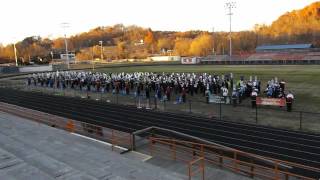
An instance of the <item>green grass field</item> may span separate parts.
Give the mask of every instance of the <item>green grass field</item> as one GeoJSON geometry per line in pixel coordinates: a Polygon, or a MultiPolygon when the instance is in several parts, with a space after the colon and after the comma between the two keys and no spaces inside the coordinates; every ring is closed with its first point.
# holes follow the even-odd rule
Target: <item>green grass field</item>
{"type": "MultiPolygon", "coordinates": [[[[197,72],[195,73],[206,72],[220,75],[232,72],[236,80],[243,76],[247,79],[251,76],[257,76],[262,83],[262,89],[266,86],[267,81],[277,76],[279,80],[283,79],[287,82],[286,89],[293,91],[296,98],[294,103],[293,112],[287,112],[286,108],[274,107],[259,107],[253,110],[250,105],[250,99],[245,99],[241,104],[236,107],[230,105],[206,104],[203,95],[187,96],[187,103],[181,104],[176,104],[173,100],[167,102],[150,100],[150,108],[155,108],[157,103],[157,110],[182,113],[186,113],[206,117],[215,117],[224,120],[246,123],[250,123],[281,128],[306,131],[320,133],[320,65],[288,65],[284,66],[266,65],[231,65],[227,66],[217,65],[171,65],[156,64],[151,64],[135,66],[131,64],[102,65],[94,71],[103,72],[160,72],[197,72]]],[[[117,96],[111,93],[101,93],[89,92],[91,99],[106,101],[110,103],[123,104],[137,106],[138,101],[133,95],[129,96],[121,95],[117,96]]],[[[14,81],[11,85],[15,86],[19,85],[25,88],[21,88],[28,91],[39,91],[43,93],[56,94],[65,96],[80,97],[85,98],[87,94],[78,90],[73,90],[69,89],[65,91],[50,88],[30,87],[25,87],[25,81],[22,79],[14,81]]],[[[90,68],[90,65],[75,66],[72,68],[90,68]]],[[[148,100],[142,99],[140,104],[145,107],[148,100]]],[[[177,95],[172,94],[172,99],[176,99],[177,95]]],[[[6,81],[5,86],[9,85],[6,81]]],[[[88,71],[91,69],[85,69],[88,71]]]]}
{"type": "Polygon", "coordinates": [[[286,89],[291,90],[294,94],[296,98],[295,105],[295,110],[298,110],[310,112],[320,112],[320,65],[284,65],[280,66],[276,65],[231,65],[227,66],[213,65],[181,65],[177,66],[167,65],[163,65],[159,66],[143,66],[121,67],[117,67],[113,66],[112,68],[108,67],[109,68],[96,69],[96,71],[105,72],[151,72],[206,72],[218,74],[223,74],[232,72],[237,80],[241,76],[245,76],[246,79],[249,79],[249,76],[257,76],[262,82],[262,87],[264,88],[268,80],[272,79],[274,77],[278,77],[279,80],[284,79],[287,83],[286,89]]]}

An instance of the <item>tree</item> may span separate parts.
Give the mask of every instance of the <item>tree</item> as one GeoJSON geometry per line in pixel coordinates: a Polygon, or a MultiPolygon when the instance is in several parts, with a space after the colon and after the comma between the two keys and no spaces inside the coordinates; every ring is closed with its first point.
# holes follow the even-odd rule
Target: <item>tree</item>
{"type": "Polygon", "coordinates": [[[63,38],[57,38],[59,39],[55,39],[53,42],[53,48],[56,49],[64,49],[65,47],[65,42],[63,38]]]}
{"type": "Polygon", "coordinates": [[[131,25],[133,26],[130,26],[126,28],[127,30],[125,34],[126,37],[125,38],[127,41],[132,43],[133,45],[134,43],[139,41],[140,43],[140,40],[144,40],[145,36],[145,35],[147,32],[145,29],[137,26],[131,25]]]}
{"type": "Polygon", "coordinates": [[[120,42],[117,44],[118,58],[122,59],[123,58],[127,58],[126,47],[126,46],[125,42],[120,42]]]}
{"type": "Polygon", "coordinates": [[[1,58],[6,59],[11,59],[9,60],[14,61],[13,57],[14,58],[13,44],[8,44],[8,45],[0,49],[2,49],[1,51],[1,55],[0,53],[1,58]]]}
{"type": "Polygon", "coordinates": [[[144,42],[148,45],[154,43],[155,39],[154,41],[154,36],[152,31],[150,30],[148,30],[147,34],[144,39],[144,42]]]}
{"type": "Polygon", "coordinates": [[[182,56],[189,56],[189,51],[192,40],[193,39],[186,39],[182,38],[184,39],[177,39],[175,42],[174,50],[175,54],[182,56]]]}
{"type": "Polygon", "coordinates": [[[157,43],[157,47],[159,51],[166,50],[164,51],[171,50],[172,50],[174,46],[174,44],[172,40],[167,38],[162,38],[160,39],[159,39],[157,43]]]}
{"type": "Polygon", "coordinates": [[[200,35],[195,39],[193,40],[190,46],[190,50],[189,50],[191,55],[196,56],[206,56],[210,54],[212,54],[213,46],[213,41],[212,36],[206,33],[200,35]]]}
{"type": "Polygon", "coordinates": [[[155,39],[153,33],[151,29],[149,29],[146,36],[145,35],[144,42],[150,52],[150,49],[152,54],[154,53],[155,45],[155,39]]]}
{"type": "Polygon", "coordinates": [[[258,35],[258,44],[270,44],[293,43],[309,43],[314,41],[316,34],[320,32],[320,2],[316,2],[300,10],[295,10],[291,12],[286,13],[273,22],[270,26],[262,25],[255,25],[255,31],[258,35]]]}
{"type": "MultiPolygon", "coordinates": [[[[149,56],[157,50],[165,50],[174,49],[174,53],[178,55],[185,56],[193,55],[196,56],[205,56],[212,53],[213,47],[213,39],[209,33],[204,31],[194,30],[183,32],[161,31],[152,31],[149,27],[148,29],[133,25],[131,26],[125,26],[121,24],[117,24],[112,26],[100,26],[85,32],[67,38],[69,51],[77,51],[81,53],[78,56],[85,60],[92,52],[92,47],[97,45],[102,40],[109,57],[128,58],[128,57],[137,58],[143,58],[149,56]],[[139,43],[142,39],[145,43],[139,43]]],[[[256,46],[267,44],[312,43],[317,47],[320,47],[320,2],[316,2],[304,8],[286,13],[281,16],[270,25],[255,25],[252,31],[233,32],[233,44],[234,54],[254,51],[256,46]]],[[[30,36],[16,43],[19,59],[34,59],[38,57],[48,57],[51,50],[57,53],[65,53],[65,41],[63,36],[54,40],[44,39],[37,36],[30,36]]],[[[214,32],[214,49],[217,54],[226,54],[229,49],[228,32],[214,32]]],[[[0,59],[14,61],[13,44],[4,46],[0,46],[0,59]]],[[[100,48],[94,47],[94,52],[96,58],[100,57],[100,48]]]]}
{"type": "Polygon", "coordinates": [[[82,51],[76,54],[76,59],[79,60],[92,60],[92,53],[91,53],[87,51],[82,51]]]}

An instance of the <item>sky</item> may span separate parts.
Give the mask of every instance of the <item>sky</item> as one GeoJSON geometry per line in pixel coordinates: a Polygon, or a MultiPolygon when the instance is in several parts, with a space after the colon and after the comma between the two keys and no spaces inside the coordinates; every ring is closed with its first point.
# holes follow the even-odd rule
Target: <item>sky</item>
{"type": "MultiPolygon", "coordinates": [[[[153,30],[168,30],[176,31],[197,30],[220,31],[229,31],[229,21],[225,7],[225,3],[230,1],[218,0],[1,0],[0,13],[1,20],[0,33],[0,43],[5,45],[13,42],[22,40],[26,37],[31,36],[36,36],[47,37],[51,39],[61,36],[65,33],[69,36],[84,32],[99,26],[107,26],[121,23],[125,25],[136,25],[144,27],[149,27],[153,30]],[[69,23],[69,27],[64,29],[61,24],[65,22],[69,23]]],[[[232,0],[236,3],[236,7],[233,11],[232,21],[233,31],[248,30],[252,29],[255,24],[269,24],[284,13],[296,9],[300,9],[317,0],[232,0]]]]}

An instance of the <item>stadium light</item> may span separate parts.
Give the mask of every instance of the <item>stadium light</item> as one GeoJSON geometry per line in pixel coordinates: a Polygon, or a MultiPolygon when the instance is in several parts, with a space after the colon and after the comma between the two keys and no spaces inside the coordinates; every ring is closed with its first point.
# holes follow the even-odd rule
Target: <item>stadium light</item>
{"type": "Polygon", "coordinates": [[[17,53],[16,44],[16,42],[14,42],[13,46],[14,50],[15,60],[16,67],[18,67],[17,53]]]}
{"type": "Polygon", "coordinates": [[[230,47],[229,54],[229,59],[231,62],[232,52],[232,18],[233,12],[232,14],[232,9],[236,8],[236,3],[234,2],[227,2],[225,5],[226,9],[228,10],[228,14],[227,14],[229,17],[230,28],[229,37],[229,49],[230,47]]]}
{"type": "Polygon", "coordinates": [[[61,23],[61,25],[64,30],[64,37],[65,45],[66,55],[67,59],[66,59],[68,67],[69,70],[70,68],[69,58],[68,51],[68,45],[66,35],[66,28],[69,28],[70,27],[69,23],[61,23]]]}

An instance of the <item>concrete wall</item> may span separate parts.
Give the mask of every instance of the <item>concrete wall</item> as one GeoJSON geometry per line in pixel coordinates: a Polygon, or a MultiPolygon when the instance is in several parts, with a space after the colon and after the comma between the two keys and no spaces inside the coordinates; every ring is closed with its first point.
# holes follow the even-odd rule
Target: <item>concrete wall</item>
{"type": "Polygon", "coordinates": [[[11,73],[18,73],[19,71],[19,69],[17,67],[13,66],[4,66],[0,67],[0,73],[10,74],[11,73]]]}
{"type": "Polygon", "coordinates": [[[44,66],[31,66],[19,67],[19,72],[25,73],[26,72],[40,72],[47,71],[51,71],[53,70],[52,65],[46,65],[44,66]]]}
{"type": "Polygon", "coordinates": [[[55,64],[53,65],[52,66],[52,70],[55,71],[59,70],[59,71],[63,70],[67,70],[67,66],[68,68],[67,64],[55,64]]]}
{"type": "Polygon", "coordinates": [[[180,61],[181,57],[179,56],[153,56],[155,57],[150,57],[149,56],[150,60],[158,62],[161,61],[180,61]]]}

